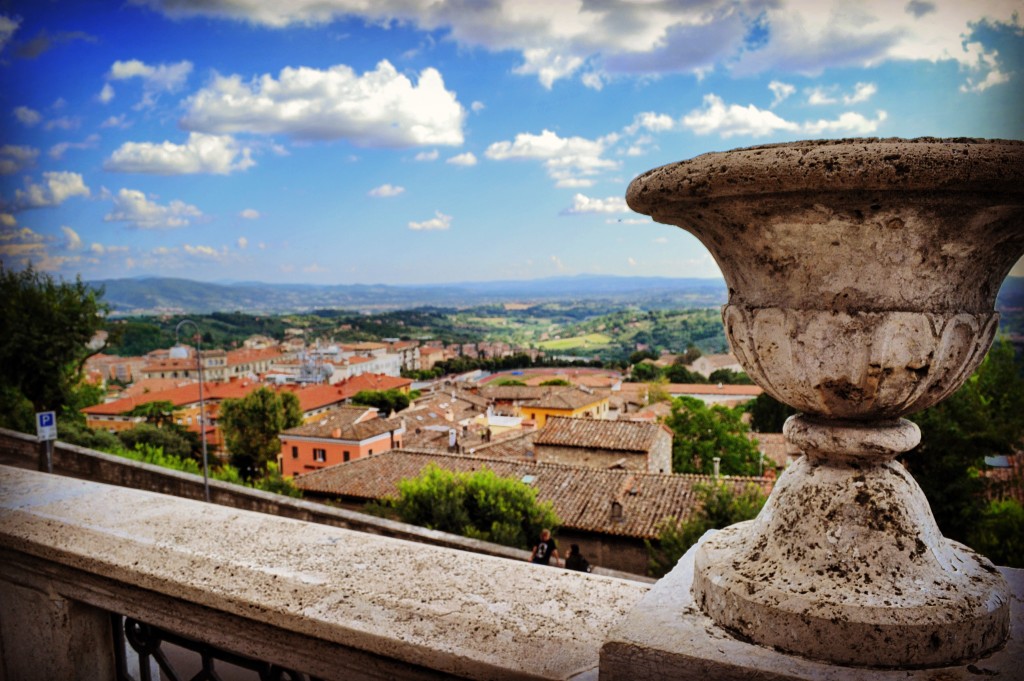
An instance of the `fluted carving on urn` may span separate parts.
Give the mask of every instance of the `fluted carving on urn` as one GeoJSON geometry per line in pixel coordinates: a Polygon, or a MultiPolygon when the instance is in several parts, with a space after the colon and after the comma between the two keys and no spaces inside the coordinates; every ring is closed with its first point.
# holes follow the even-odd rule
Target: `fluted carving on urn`
{"type": "Polygon", "coordinates": [[[748,374],[771,395],[803,412],[841,419],[892,418],[920,411],[941,401],[954,392],[981,362],[998,329],[998,313],[958,314],[900,311],[870,312],[845,312],[775,308],[751,308],[741,305],[726,305],[723,309],[725,331],[735,355],[748,374]]]}

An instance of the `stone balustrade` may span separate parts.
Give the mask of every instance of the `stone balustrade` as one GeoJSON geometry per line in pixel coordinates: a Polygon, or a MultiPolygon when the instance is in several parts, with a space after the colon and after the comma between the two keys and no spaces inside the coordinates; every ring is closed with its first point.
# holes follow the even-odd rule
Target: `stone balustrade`
{"type": "Polygon", "coordinates": [[[0,466],[0,637],[4,679],[113,679],[110,613],[121,614],[224,649],[326,679],[403,678],[571,679],[596,677],[600,648],[610,631],[650,588],[646,584],[577,573],[193,501],[159,494],[0,466]]]}

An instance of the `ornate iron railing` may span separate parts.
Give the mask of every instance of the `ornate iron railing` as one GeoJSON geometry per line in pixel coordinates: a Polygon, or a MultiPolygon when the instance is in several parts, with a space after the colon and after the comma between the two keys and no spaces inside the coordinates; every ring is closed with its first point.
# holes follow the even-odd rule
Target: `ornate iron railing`
{"type": "Polygon", "coordinates": [[[115,651],[117,658],[117,681],[222,681],[225,665],[256,673],[261,681],[318,681],[315,677],[266,662],[223,650],[205,642],[197,641],[139,621],[115,614],[111,615],[115,651]],[[185,676],[181,670],[176,668],[164,644],[169,644],[198,655],[201,668],[199,672],[191,676],[185,676]],[[128,656],[133,652],[138,656],[139,679],[135,679],[128,670],[128,656]],[[160,670],[160,678],[153,679],[153,661],[160,670]]]}

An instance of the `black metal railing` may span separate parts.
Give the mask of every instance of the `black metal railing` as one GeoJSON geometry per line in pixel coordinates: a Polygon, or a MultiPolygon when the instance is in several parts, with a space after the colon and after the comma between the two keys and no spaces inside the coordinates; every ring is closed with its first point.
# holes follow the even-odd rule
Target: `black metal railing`
{"type": "Polygon", "coordinates": [[[117,675],[118,681],[224,681],[229,678],[252,678],[255,673],[260,681],[318,681],[315,677],[263,661],[247,657],[218,648],[210,644],[184,637],[134,619],[111,614],[112,631],[116,656],[117,675]],[[199,673],[189,676],[180,669],[183,656],[189,658],[194,668],[197,655],[200,668],[199,673]],[[132,653],[138,658],[139,679],[135,679],[128,671],[128,659],[132,653]],[[159,678],[153,679],[153,661],[160,670],[159,678]]]}

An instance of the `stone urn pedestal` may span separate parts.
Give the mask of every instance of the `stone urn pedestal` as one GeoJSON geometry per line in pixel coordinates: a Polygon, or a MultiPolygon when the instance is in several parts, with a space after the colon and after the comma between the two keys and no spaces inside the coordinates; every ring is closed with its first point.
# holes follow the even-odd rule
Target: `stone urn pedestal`
{"type": "Polygon", "coordinates": [[[716,258],[730,290],[723,317],[732,349],[750,376],[769,394],[802,412],[787,422],[784,435],[805,454],[783,474],[758,518],[729,527],[704,541],[694,553],[692,599],[709,618],[739,638],[793,654],[837,664],[873,667],[934,667],[974,659],[1002,645],[1010,628],[1010,594],[1004,579],[987,559],[941,535],[919,486],[895,458],[920,442],[918,426],[902,417],[935,404],[955,391],[981,362],[996,333],[998,316],[992,309],[1001,282],[1024,251],[1024,143],[962,139],[875,140],[869,139],[780,144],[712,154],[649,171],[632,182],[626,197],[631,209],[694,233],[716,258]]]}

